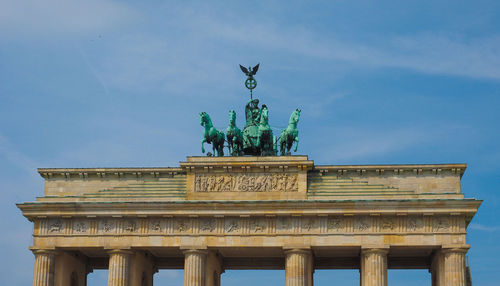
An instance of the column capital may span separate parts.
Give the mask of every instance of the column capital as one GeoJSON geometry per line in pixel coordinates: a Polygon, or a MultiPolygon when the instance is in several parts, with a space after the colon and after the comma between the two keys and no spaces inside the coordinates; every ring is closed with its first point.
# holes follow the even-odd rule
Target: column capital
{"type": "Polygon", "coordinates": [[[107,251],[107,253],[110,255],[115,254],[130,255],[134,254],[134,251],[133,251],[129,249],[112,249],[107,251]]]}
{"type": "Polygon", "coordinates": [[[182,249],[181,247],[181,249],[184,255],[188,254],[195,254],[206,255],[208,254],[208,250],[206,249],[192,249],[194,248],[182,249]]]}
{"type": "Polygon", "coordinates": [[[443,248],[439,251],[444,254],[451,253],[461,253],[466,254],[468,251],[470,247],[466,246],[468,247],[461,247],[443,248]]]}
{"type": "Polygon", "coordinates": [[[286,254],[290,254],[294,253],[299,254],[304,254],[311,255],[312,253],[312,252],[310,248],[283,248],[284,253],[286,254]]]}
{"type": "Polygon", "coordinates": [[[388,247],[390,246],[381,246],[377,247],[361,247],[361,254],[365,254],[376,253],[385,255],[388,254],[390,248],[388,247]]]}
{"type": "Polygon", "coordinates": [[[42,254],[51,255],[56,255],[57,251],[54,249],[48,249],[30,248],[30,249],[34,255],[44,255],[42,254]]]}

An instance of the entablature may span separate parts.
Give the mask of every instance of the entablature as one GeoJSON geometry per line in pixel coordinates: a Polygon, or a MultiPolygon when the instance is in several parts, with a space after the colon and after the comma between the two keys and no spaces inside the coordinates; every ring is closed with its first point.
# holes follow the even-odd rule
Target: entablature
{"type": "Polygon", "coordinates": [[[214,215],[223,216],[239,216],[243,215],[252,216],[309,215],[411,215],[415,214],[424,215],[446,214],[472,216],[476,213],[482,201],[474,199],[466,199],[448,200],[376,200],[370,201],[350,200],[319,200],[315,201],[309,200],[256,201],[182,201],[148,202],[87,202],[83,203],[73,202],[38,202],[17,204],[26,218],[31,219],[38,217],[74,217],[120,216],[124,217],[139,216],[206,216],[214,215]]]}

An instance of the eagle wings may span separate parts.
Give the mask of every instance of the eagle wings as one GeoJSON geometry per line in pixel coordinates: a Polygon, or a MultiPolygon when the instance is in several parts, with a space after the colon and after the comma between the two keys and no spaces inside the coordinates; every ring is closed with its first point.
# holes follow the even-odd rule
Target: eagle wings
{"type": "Polygon", "coordinates": [[[239,66],[243,73],[249,77],[252,77],[257,73],[260,63],[253,67],[254,68],[249,67],[249,69],[248,69],[240,64],[239,66]]]}

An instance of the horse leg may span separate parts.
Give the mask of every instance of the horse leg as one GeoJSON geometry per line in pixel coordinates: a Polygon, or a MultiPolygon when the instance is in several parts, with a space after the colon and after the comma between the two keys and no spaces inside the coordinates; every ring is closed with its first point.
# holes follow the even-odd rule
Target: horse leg
{"type": "Polygon", "coordinates": [[[228,144],[228,152],[232,157],[233,155],[234,152],[233,151],[232,141],[229,136],[227,140],[228,144]]]}
{"type": "Polygon", "coordinates": [[[224,144],[224,140],[220,140],[222,141],[219,141],[218,148],[218,156],[224,156],[224,150],[223,152],[224,144]]]}
{"type": "Polygon", "coordinates": [[[202,153],[205,153],[204,144],[206,142],[206,138],[203,138],[201,141],[201,147],[202,153]]]}
{"type": "MultiPolygon", "coordinates": [[[[294,147],[294,152],[297,152],[299,141],[298,137],[295,137],[294,141],[296,142],[295,149],[294,147]]],[[[292,143],[293,145],[293,142],[292,143]]]]}
{"type": "Polygon", "coordinates": [[[286,155],[288,156],[291,155],[290,149],[291,150],[293,144],[293,140],[287,140],[287,142],[286,147],[287,151],[286,155]]]}
{"type": "Polygon", "coordinates": [[[272,147],[274,157],[275,156],[277,155],[277,141],[276,136],[273,136],[272,147]]]}

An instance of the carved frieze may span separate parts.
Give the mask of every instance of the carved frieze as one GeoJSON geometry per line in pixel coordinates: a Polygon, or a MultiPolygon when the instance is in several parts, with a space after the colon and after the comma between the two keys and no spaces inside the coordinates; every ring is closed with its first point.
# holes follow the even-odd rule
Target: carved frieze
{"type": "Polygon", "coordinates": [[[396,218],[394,217],[382,217],[381,220],[381,224],[380,226],[382,231],[387,232],[391,232],[395,231],[397,227],[396,218]]]}
{"type": "Polygon", "coordinates": [[[179,218],[175,220],[174,221],[174,231],[177,233],[189,233],[191,230],[191,220],[187,218],[179,218]]]}
{"type": "Polygon", "coordinates": [[[212,233],[215,231],[216,227],[216,222],[215,218],[201,218],[199,222],[199,228],[200,232],[211,233],[212,233]]]}
{"type": "Polygon", "coordinates": [[[326,234],[336,235],[334,234],[409,233],[453,233],[463,231],[462,222],[463,217],[455,216],[418,216],[414,215],[402,216],[371,216],[363,215],[311,216],[290,215],[286,216],[241,216],[223,217],[207,216],[197,217],[139,218],[100,218],[95,219],[75,218],[54,218],[41,220],[39,235],[137,235],[141,234],[160,235],[293,235],[309,234],[313,235],[326,234]]]}
{"type": "Polygon", "coordinates": [[[407,231],[410,232],[416,232],[420,231],[423,225],[423,221],[421,217],[411,216],[409,216],[406,221],[407,225],[407,231]]]}
{"type": "Polygon", "coordinates": [[[433,227],[435,232],[447,232],[450,228],[450,221],[449,217],[443,216],[438,216],[434,218],[434,225],[433,227]]]}
{"type": "Polygon", "coordinates": [[[111,234],[116,232],[116,227],[117,223],[116,220],[112,219],[104,219],[100,221],[99,220],[99,224],[98,229],[99,233],[107,234],[111,234]]]}
{"type": "Polygon", "coordinates": [[[236,234],[240,232],[241,231],[242,223],[240,219],[238,218],[227,218],[225,221],[225,225],[224,230],[225,228],[225,233],[230,234],[236,234]]]}
{"type": "Polygon", "coordinates": [[[301,231],[312,232],[317,232],[319,225],[319,218],[315,217],[303,217],[301,221],[301,231]]]}
{"type": "Polygon", "coordinates": [[[283,173],[237,173],[235,174],[196,174],[195,179],[194,191],[197,192],[298,192],[297,174],[283,173]]]}
{"type": "Polygon", "coordinates": [[[356,217],[354,223],[354,230],[356,231],[365,232],[369,230],[370,226],[370,221],[368,217],[360,216],[361,217],[356,217]]]}
{"type": "Polygon", "coordinates": [[[290,217],[278,217],[276,221],[276,226],[277,232],[281,233],[285,233],[291,231],[292,227],[292,222],[290,217]]]}
{"type": "Polygon", "coordinates": [[[62,233],[63,229],[64,231],[64,227],[63,220],[61,219],[54,219],[49,221],[48,229],[48,233],[62,233]]]}
{"type": "Polygon", "coordinates": [[[340,232],[344,231],[345,222],[343,218],[339,216],[334,216],[336,217],[329,217],[328,220],[328,230],[331,231],[336,232],[340,232]]]}
{"type": "Polygon", "coordinates": [[[123,231],[126,233],[130,233],[137,232],[138,228],[138,224],[136,220],[132,219],[128,219],[123,222],[123,231]]]}
{"type": "Polygon", "coordinates": [[[266,218],[251,218],[250,221],[250,233],[262,233],[266,232],[267,228],[267,222],[266,218]]]}
{"type": "Polygon", "coordinates": [[[149,223],[149,229],[150,231],[155,233],[156,232],[161,232],[162,230],[162,221],[159,219],[151,219],[149,223]]]}
{"type": "Polygon", "coordinates": [[[80,234],[87,233],[89,230],[89,222],[85,220],[75,220],[73,223],[73,232],[76,233],[82,233],[80,234]]]}

